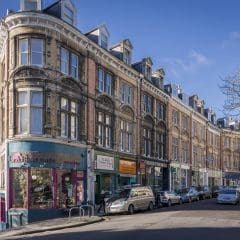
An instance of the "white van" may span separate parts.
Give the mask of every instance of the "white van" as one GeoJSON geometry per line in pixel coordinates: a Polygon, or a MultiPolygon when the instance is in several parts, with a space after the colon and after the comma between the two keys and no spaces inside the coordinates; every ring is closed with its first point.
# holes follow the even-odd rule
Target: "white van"
{"type": "Polygon", "coordinates": [[[137,186],[135,187],[125,188],[124,190],[120,191],[118,195],[109,199],[106,203],[106,208],[105,210],[107,214],[112,213],[129,212],[127,213],[132,214],[137,210],[153,210],[155,202],[155,198],[153,193],[151,187],[147,186],[137,186]]]}

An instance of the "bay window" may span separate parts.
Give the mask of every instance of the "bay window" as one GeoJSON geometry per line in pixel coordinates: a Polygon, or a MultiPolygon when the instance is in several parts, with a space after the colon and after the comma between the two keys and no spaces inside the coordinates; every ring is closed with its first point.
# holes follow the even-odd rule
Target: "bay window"
{"type": "Polygon", "coordinates": [[[23,38],[19,40],[19,64],[22,65],[32,65],[43,66],[44,62],[44,41],[43,39],[35,38],[23,38]]]}
{"type": "Polygon", "coordinates": [[[26,133],[35,134],[42,134],[43,118],[42,116],[43,112],[43,95],[42,91],[36,90],[24,90],[20,91],[19,89],[18,93],[17,106],[17,133],[20,134],[28,134],[26,133]]]}

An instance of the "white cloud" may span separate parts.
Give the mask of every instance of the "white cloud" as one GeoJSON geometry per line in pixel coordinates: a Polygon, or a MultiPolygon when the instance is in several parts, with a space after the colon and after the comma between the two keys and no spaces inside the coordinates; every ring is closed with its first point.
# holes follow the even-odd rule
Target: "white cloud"
{"type": "Polygon", "coordinates": [[[185,57],[181,58],[166,58],[160,59],[160,63],[164,66],[165,66],[167,71],[174,77],[176,78],[180,78],[183,73],[187,73],[187,74],[191,73],[195,73],[199,71],[202,67],[210,66],[213,62],[213,61],[201,53],[195,50],[191,50],[185,57]]]}
{"type": "Polygon", "coordinates": [[[228,39],[226,39],[222,42],[221,47],[222,48],[224,49],[225,48],[239,46],[240,44],[240,32],[234,31],[235,32],[230,32],[227,38],[228,39]]]}

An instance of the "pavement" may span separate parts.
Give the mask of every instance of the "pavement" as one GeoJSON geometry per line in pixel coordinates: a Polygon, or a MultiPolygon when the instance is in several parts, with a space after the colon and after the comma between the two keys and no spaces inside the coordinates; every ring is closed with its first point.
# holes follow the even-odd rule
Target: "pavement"
{"type": "Polygon", "coordinates": [[[71,228],[83,226],[103,221],[106,219],[102,216],[81,217],[77,216],[79,217],[72,217],[70,221],[68,217],[61,218],[57,218],[49,220],[41,221],[32,223],[16,228],[9,229],[0,233],[0,239],[3,240],[4,238],[5,237],[18,236],[22,235],[39,233],[49,231],[54,231],[69,228],[71,228]]]}

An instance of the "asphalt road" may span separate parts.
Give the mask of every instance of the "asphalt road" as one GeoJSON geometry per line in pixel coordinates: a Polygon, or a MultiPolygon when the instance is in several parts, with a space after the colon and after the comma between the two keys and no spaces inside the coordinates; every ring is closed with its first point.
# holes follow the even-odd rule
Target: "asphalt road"
{"type": "Polygon", "coordinates": [[[82,227],[62,230],[61,231],[47,232],[40,234],[12,238],[10,239],[47,240],[110,240],[157,240],[161,239],[166,240],[219,240],[236,240],[240,239],[240,206],[224,205],[220,205],[216,204],[216,199],[211,199],[178,206],[173,206],[169,208],[163,208],[155,210],[151,212],[142,212],[131,215],[120,215],[110,216],[106,221],[99,223],[82,227]]]}

